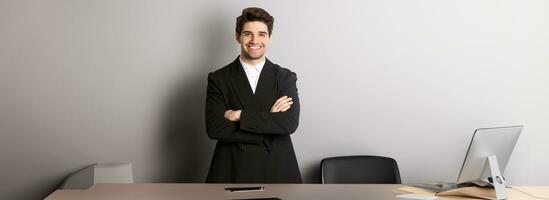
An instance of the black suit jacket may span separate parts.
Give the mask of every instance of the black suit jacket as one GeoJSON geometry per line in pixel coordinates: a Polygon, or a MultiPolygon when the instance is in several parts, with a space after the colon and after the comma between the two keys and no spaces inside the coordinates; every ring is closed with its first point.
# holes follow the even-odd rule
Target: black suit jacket
{"type": "Polygon", "coordinates": [[[206,127],[208,136],[217,142],[206,182],[215,183],[301,183],[302,181],[290,136],[298,128],[300,106],[296,84],[296,74],[271,62],[267,59],[261,72],[255,94],[253,93],[244,70],[237,56],[232,63],[208,75],[208,81],[206,107],[206,127]],[[270,112],[271,107],[278,98],[286,95],[292,97],[293,103],[291,108],[285,112],[275,113],[270,112]],[[232,122],[224,117],[224,111],[229,110],[242,110],[240,122],[232,122]]]}

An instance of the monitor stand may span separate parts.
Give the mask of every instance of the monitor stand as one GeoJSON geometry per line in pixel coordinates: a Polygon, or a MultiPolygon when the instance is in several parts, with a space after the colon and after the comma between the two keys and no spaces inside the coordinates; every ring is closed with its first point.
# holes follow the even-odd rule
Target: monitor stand
{"type": "Polygon", "coordinates": [[[458,188],[471,186],[486,187],[493,187],[495,191],[496,197],[497,200],[499,200],[506,199],[506,195],[505,184],[506,182],[500,171],[496,155],[491,155],[486,158],[487,163],[490,171],[490,177],[488,177],[488,180],[482,179],[483,180],[480,179],[468,182],[460,183],[455,186],[458,188]]]}
{"type": "Polygon", "coordinates": [[[501,174],[497,160],[497,159],[496,155],[492,155],[487,157],[491,175],[489,179],[493,186],[495,190],[496,194],[496,199],[500,200],[501,199],[506,199],[505,184],[505,180],[501,174]]]}

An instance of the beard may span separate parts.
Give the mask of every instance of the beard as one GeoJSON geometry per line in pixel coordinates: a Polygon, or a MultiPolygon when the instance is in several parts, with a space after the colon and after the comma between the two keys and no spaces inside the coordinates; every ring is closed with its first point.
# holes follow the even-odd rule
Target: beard
{"type": "Polygon", "coordinates": [[[243,46],[242,48],[241,53],[244,58],[250,60],[254,60],[262,58],[264,56],[265,52],[263,52],[256,54],[251,54],[247,52],[244,48],[243,46]]]}

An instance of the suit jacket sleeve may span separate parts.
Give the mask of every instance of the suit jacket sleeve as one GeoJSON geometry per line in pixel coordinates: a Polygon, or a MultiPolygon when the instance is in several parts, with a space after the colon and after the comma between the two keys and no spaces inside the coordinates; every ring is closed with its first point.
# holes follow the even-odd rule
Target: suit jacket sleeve
{"type": "Polygon", "coordinates": [[[291,134],[295,132],[298,126],[299,120],[300,105],[298,95],[298,91],[296,85],[297,77],[295,73],[288,71],[286,72],[288,73],[279,80],[279,85],[281,89],[280,96],[287,96],[292,98],[293,103],[290,108],[290,109],[285,112],[272,113],[269,111],[263,112],[242,110],[240,122],[240,130],[263,134],[291,134]]]}
{"type": "Polygon", "coordinates": [[[225,103],[225,99],[220,87],[213,73],[210,73],[208,77],[208,81],[206,103],[206,130],[209,137],[216,140],[228,142],[247,143],[251,143],[260,144],[263,139],[261,135],[251,133],[243,131],[238,129],[239,123],[230,121],[224,117],[224,113],[228,108],[225,103]]]}

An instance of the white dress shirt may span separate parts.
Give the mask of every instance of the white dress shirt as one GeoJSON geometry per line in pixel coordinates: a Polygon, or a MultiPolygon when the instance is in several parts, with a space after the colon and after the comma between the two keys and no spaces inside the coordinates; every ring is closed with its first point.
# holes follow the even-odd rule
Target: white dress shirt
{"type": "Polygon", "coordinates": [[[256,65],[251,65],[246,63],[241,59],[239,59],[241,64],[243,67],[247,77],[250,85],[254,94],[255,94],[256,89],[260,74],[263,67],[265,63],[266,58],[260,63],[259,63],[256,65]]]}

